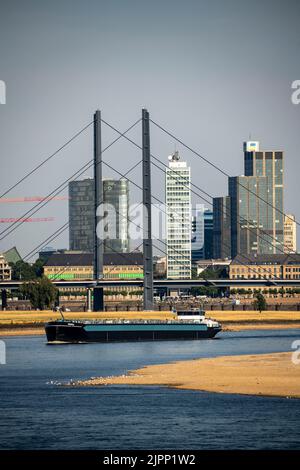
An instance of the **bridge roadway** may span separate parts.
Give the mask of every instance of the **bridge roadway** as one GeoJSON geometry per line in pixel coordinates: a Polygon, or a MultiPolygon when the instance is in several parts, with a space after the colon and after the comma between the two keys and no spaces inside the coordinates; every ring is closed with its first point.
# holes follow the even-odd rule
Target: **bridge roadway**
{"type": "MultiPolygon", "coordinates": [[[[155,288],[187,288],[205,286],[218,287],[222,288],[231,287],[237,287],[241,288],[246,287],[283,287],[287,288],[292,287],[300,287],[300,279],[289,280],[285,279],[267,280],[269,279],[236,279],[232,280],[228,279],[206,280],[202,279],[188,280],[154,279],[153,283],[155,288]]],[[[143,287],[143,279],[129,280],[117,280],[101,280],[97,281],[91,280],[72,280],[74,281],[63,280],[51,281],[58,287],[77,287],[81,288],[106,287],[143,287]]],[[[0,281],[0,289],[18,289],[24,281],[0,281]]]]}

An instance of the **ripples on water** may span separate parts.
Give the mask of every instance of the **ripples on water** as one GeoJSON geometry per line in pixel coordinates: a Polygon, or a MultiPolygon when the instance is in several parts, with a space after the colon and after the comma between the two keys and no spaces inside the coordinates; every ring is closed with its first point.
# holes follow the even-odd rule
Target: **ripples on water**
{"type": "Polygon", "coordinates": [[[244,449],[300,449],[300,400],[216,394],[203,392],[168,389],[161,387],[138,387],[110,386],[94,388],[62,387],[70,381],[97,376],[124,374],[129,370],[146,365],[177,360],[224,355],[265,353],[291,350],[291,342],[300,337],[300,330],[252,331],[221,334],[217,340],[132,343],[69,345],[46,345],[44,337],[11,337],[6,339],[7,355],[7,365],[0,367],[0,448],[7,449],[217,449],[239,448],[244,449]]]}

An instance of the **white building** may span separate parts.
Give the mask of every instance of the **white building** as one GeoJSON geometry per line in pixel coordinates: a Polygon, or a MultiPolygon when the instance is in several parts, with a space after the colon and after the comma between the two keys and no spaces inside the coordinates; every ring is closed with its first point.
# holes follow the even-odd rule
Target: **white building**
{"type": "Polygon", "coordinates": [[[6,260],[5,256],[1,253],[0,256],[0,280],[2,281],[6,281],[11,280],[12,267],[11,269],[11,267],[6,260]]]}
{"type": "Polygon", "coordinates": [[[297,229],[295,216],[291,214],[286,214],[284,218],[284,252],[287,253],[296,253],[297,249],[297,242],[296,229],[297,229]]]}
{"type": "Polygon", "coordinates": [[[191,279],[191,189],[190,191],[191,178],[190,167],[188,167],[186,162],[181,161],[177,150],[173,155],[169,157],[169,168],[166,169],[166,211],[167,215],[166,226],[167,248],[167,278],[172,279],[191,279]]]}

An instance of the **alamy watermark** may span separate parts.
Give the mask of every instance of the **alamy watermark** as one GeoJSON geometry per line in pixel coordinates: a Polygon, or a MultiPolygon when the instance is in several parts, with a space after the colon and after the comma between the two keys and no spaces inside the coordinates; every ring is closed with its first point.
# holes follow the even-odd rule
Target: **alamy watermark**
{"type": "Polygon", "coordinates": [[[6,104],[6,83],[2,80],[0,80],[0,104],[6,104]]]}
{"type": "Polygon", "coordinates": [[[295,350],[292,354],[292,360],[293,364],[298,365],[300,365],[300,340],[294,340],[291,346],[292,349],[296,349],[295,350]]]}
{"type": "MultiPolygon", "coordinates": [[[[152,225],[152,238],[158,240],[174,239],[174,241],[179,237],[186,237],[187,241],[192,243],[194,249],[202,249],[204,241],[203,235],[204,229],[204,219],[205,209],[203,204],[197,204],[193,212],[189,204],[185,205],[179,202],[168,206],[161,203],[151,205],[152,225]],[[192,238],[190,241],[190,235],[192,231],[192,238]]],[[[126,203],[120,197],[116,205],[105,203],[99,205],[97,209],[97,215],[98,219],[97,228],[97,235],[99,239],[120,239],[143,240],[144,227],[147,228],[148,213],[147,208],[140,203],[131,204],[128,208],[126,203]]]]}
{"type": "Polygon", "coordinates": [[[291,87],[294,91],[291,96],[291,100],[294,105],[299,105],[300,103],[300,80],[295,80],[294,82],[293,80],[291,87]]]}
{"type": "Polygon", "coordinates": [[[2,340],[0,340],[0,365],[5,365],[6,363],[6,345],[4,341],[2,340]]]}

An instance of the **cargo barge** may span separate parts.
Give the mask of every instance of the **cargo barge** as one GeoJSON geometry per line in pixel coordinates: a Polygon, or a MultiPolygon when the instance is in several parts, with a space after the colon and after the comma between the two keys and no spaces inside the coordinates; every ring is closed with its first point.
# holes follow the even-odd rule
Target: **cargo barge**
{"type": "Polygon", "coordinates": [[[77,343],[127,341],[146,341],[169,340],[194,340],[212,338],[221,330],[221,325],[217,322],[211,319],[206,319],[203,311],[198,311],[188,310],[181,312],[177,312],[177,319],[173,320],[109,320],[97,321],[75,320],[64,320],[50,321],[45,325],[45,329],[48,343],[77,343]]]}

